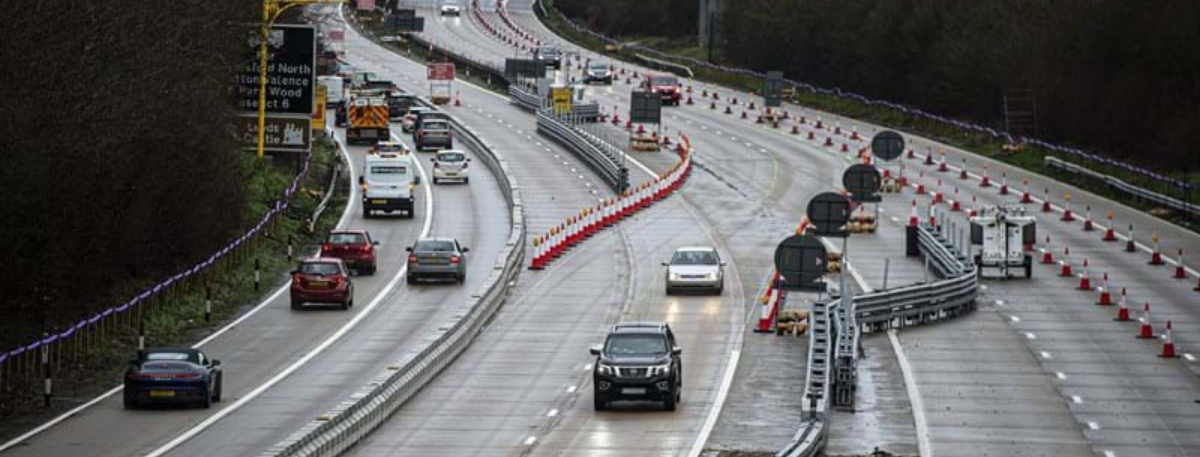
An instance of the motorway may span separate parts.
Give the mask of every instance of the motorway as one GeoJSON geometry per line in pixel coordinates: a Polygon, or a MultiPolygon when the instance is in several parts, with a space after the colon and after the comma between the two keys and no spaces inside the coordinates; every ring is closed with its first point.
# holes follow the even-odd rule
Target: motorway
{"type": "MultiPolygon", "coordinates": [[[[695,146],[696,170],[682,191],[576,247],[543,272],[523,271],[505,306],[462,356],[350,455],[698,455],[703,451],[775,451],[788,441],[799,421],[806,340],[751,333],[774,245],[796,227],[806,201],[817,192],[840,189],[841,170],[855,159],[819,144],[827,135],[855,150],[864,145],[822,128],[814,142],[760,124],[721,114],[731,95],[747,101],[750,95],[687,80],[697,105],[663,109],[668,130],[687,132],[695,146]],[[674,414],[633,403],[600,414],[592,410],[589,346],[600,342],[611,323],[645,319],[670,321],[684,348],[684,401],[674,414]],[[723,296],[664,296],[661,265],[675,247],[714,244],[730,264],[723,296]],[[716,89],[724,95],[714,111],[698,94],[716,89]]],[[[864,454],[876,447],[901,455],[1200,455],[1200,389],[1192,350],[1200,344],[1200,295],[1190,290],[1196,282],[1171,279],[1168,267],[1147,267],[1148,252],[1128,253],[1073,224],[1039,213],[1039,239],[1049,235],[1056,258],[1070,245],[1077,274],[1086,255],[1095,283],[1107,271],[1114,289],[1128,287],[1131,306],[1152,302],[1156,332],[1171,318],[1184,359],[1157,359],[1158,342],[1133,339],[1136,324],[1113,322],[1114,308],[1094,306],[1095,293],[1074,290],[1079,278],[1057,278],[1058,265],[1037,265],[1033,280],[989,281],[976,313],[933,325],[864,336],[856,411],[834,413],[829,454],[864,454]]],[[[349,311],[289,311],[286,297],[276,296],[203,348],[227,369],[226,400],[212,410],[124,411],[114,396],[6,451],[4,455],[251,455],[259,453],[354,391],[366,378],[411,351],[476,288],[483,275],[470,275],[466,285],[406,285],[399,281],[403,248],[423,232],[457,237],[472,248],[469,269],[486,270],[503,248],[509,217],[493,176],[482,166],[473,168],[472,185],[425,186],[432,212],[421,206],[415,219],[362,219],[354,195],[340,226],[369,229],[386,254],[375,277],[358,277],[356,307],[349,311]]],[[[533,116],[491,92],[458,81],[465,106],[448,109],[506,157],[523,192],[529,233],[538,234],[612,192],[569,152],[535,133],[533,116]]],[[[1200,237],[1101,197],[928,140],[906,136],[919,155],[944,150],[952,167],[969,161],[974,176],[966,181],[910,158],[900,161],[911,180],[979,205],[1016,203],[1024,178],[1061,206],[1063,194],[1072,193],[1075,212],[1090,204],[1097,218],[1112,209],[1119,225],[1134,224],[1145,249],[1149,232],[1162,234],[1164,251],[1200,252],[1200,237]],[[1005,172],[1015,195],[978,186],[983,163],[996,183],[1005,172]]],[[[903,232],[912,199],[918,199],[923,217],[930,198],[909,191],[884,197],[879,233],[852,237],[849,256],[858,289],[874,289],[924,280],[921,263],[903,256],[903,232]]],[[[409,3],[427,17],[426,37],[471,56],[513,56],[514,50],[493,38],[469,17],[439,19],[427,0],[409,3]]],[[[389,78],[419,95],[425,89],[424,68],[374,44],[347,28],[346,61],[389,78]]],[[[639,182],[675,163],[673,153],[632,153],[631,182],[639,182]]],[[[553,38],[522,1],[509,5],[519,26],[586,57],[606,58],[553,38]]],[[[622,82],[588,91],[610,112],[627,110],[630,87],[622,82]]],[[[806,109],[805,115],[867,135],[879,127],[806,109]]],[[[503,28],[492,1],[483,1],[485,19],[503,28]]],[[[347,148],[347,157],[359,164],[364,148],[347,148]]],[[[802,306],[816,298],[798,294],[789,305],[802,306]]],[[[617,139],[624,133],[610,127],[594,127],[617,139]]],[[[565,66],[558,78],[578,74],[565,66]]]]}

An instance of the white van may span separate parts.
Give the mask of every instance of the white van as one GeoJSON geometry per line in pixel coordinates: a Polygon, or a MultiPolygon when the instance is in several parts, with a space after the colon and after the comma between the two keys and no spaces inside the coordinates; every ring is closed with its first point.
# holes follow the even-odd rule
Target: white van
{"type": "Polygon", "coordinates": [[[363,170],[359,180],[362,187],[362,209],[364,218],[370,218],[373,211],[389,212],[402,211],[406,218],[414,218],[415,198],[416,188],[420,181],[413,157],[402,144],[393,142],[382,142],[365,157],[363,170]]]}
{"type": "Polygon", "coordinates": [[[320,84],[326,87],[327,91],[326,104],[328,108],[336,108],[341,106],[345,103],[346,99],[345,81],[339,76],[319,76],[318,80],[320,84]]]}

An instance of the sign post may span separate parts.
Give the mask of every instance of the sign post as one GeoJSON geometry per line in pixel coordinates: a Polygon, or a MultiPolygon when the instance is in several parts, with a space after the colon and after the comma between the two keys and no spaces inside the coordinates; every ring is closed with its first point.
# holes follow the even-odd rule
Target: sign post
{"type": "Polygon", "coordinates": [[[764,105],[768,107],[779,107],[782,105],[783,93],[783,71],[769,71],[764,81],[763,91],[764,101],[764,105]]]}
{"type": "Polygon", "coordinates": [[[567,115],[571,114],[573,110],[572,99],[572,89],[569,87],[553,87],[551,91],[552,104],[553,110],[556,115],[567,115]]]}
{"type": "Polygon", "coordinates": [[[785,239],[777,246],[774,256],[775,269],[779,274],[779,284],[774,286],[782,290],[795,291],[806,291],[825,292],[825,283],[820,280],[826,274],[828,266],[828,257],[826,249],[822,243],[810,235],[793,235],[785,239]]]}

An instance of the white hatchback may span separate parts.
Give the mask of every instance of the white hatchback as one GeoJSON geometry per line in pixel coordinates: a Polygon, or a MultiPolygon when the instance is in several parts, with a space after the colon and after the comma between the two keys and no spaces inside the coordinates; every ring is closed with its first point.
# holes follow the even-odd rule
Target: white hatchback
{"type": "Polygon", "coordinates": [[[431,160],[433,164],[433,183],[435,184],[447,180],[460,180],[464,183],[469,183],[469,172],[468,165],[471,159],[466,156],[465,152],[451,149],[439,151],[431,160]]]}
{"type": "Polygon", "coordinates": [[[716,249],[709,247],[681,247],[676,250],[672,256],[671,261],[663,264],[667,269],[665,287],[668,295],[678,291],[687,290],[694,290],[711,291],[718,295],[722,294],[724,285],[723,274],[725,263],[721,261],[716,249]]]}

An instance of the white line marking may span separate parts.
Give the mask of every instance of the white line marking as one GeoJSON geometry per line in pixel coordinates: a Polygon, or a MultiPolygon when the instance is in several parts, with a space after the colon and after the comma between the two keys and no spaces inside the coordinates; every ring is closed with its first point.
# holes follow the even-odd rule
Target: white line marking
{"type": "Polygon", "coordinates": [[[585,364],[582,370],[583,371],[588,371],[592,369],[593,365],[590,363],[586,364],[585,364]]]}
{"type": "MultiPolygon", "coordinates": [[[[286,378],[333,345],[366,318],[393,291],[407,271],[407,266],[405,263],[364,309],[331,335],[303,356],[248,393],[239,398],[235,402],[211,415],[158,448],[145,455],[145,457],[160,457],[192,438],[239,409],[286,378]]],[[[431,186],[426,172],[420,161],[415,161],[425,189],[426,215],[419,238],[428,236],[431,229],[433,218],[433,200],[431,186]]],[[[404,142],[392,133],[392,138],[398,142],[404,142]]]]}
{"type": "Polygon", "coordinates": [[[1083,401],[1081,397],[1076,395],[1072,395],[1071,398],[1072,402],[1076,404],[1082,404],[1083,401]]]}
{"type": "Polygon", "coordinates": [[[576,392],[577,388],[578,387],[574,385],[567,387],[567,391],[568,393],[572,393],[576,392]]]}
{"type": "Polygon", "coordinates": [[[1055,372],[1056,376],[1059,380],[1063,380],[1067,379],[1067,376],[1062,372],[1055,372]]]}
{"type": "MultiPolygon", "coordinates": [[[[76,407],[1,445],[0,446],[0,453],[33,437],[122,391],[123,383],[105,392],[83,404],[76,407]]],[[[199,348],[227,332],[251,317],[263,309],[290,287],[290,279],[256,306],[212,334],[194,344],[192,348],[199,348]]],[[[343,228],[352,213],[353,204],[347,203],[337,224],[336,228],[343,228]]],[[[343,143],[338,142],[339,150],[348,165],[353,162],[343,143]]],[[[357,186],[352,185],[348,202],[356,201],[357,186]]],[[[349,178],[351,183],[356,182],[355,167],[348,166],[350,174],[349,178]]]]}
{"type": "Polygon", "coordinates": [[[559,411],[558,409],[552,409],[547,413],[547,417],[554,417],[558,415],[559,411]]]}
{"type": "Polygon", "coordinates": [[[1182,355],[1184,356],[1184,358],[1191,362],[1191,361],[1195,361],[1195,357],[1191,354],[1190,353],[1186,353],[1182,355]]]}
{"type": "Polygon", "coordinates": [[[1100,427],[1097,422],[1089,421],[1087,423],[1089,429],[1094,430],[1098,430],[1101,428],[1100,427]]]}
{"type": "Polygon", "coordinates": [[[1043,359],[1052,359],[1052,357],[1050,353],[1046,351],[1041,351],[1040,354],[1043,359]]]}
{"type": "Polygon", "coordinates": [[[1036,340],[1037,338],[1035,334],[1031,332],[1026,332],[1025,335],[1029,340],[1036,340]]]}
{"type": "Polygon", "coordinates": [[[1116,455],[1113,451],[1109,450],[1105,450],[1104,453],[1105,457],[1116,457],[1116,455]]]}
{"type": "Polygon", "coordinates": [[[1005,305],[1005,301],[1003,300],[997,300],[996,299],[995,304],[999,306],[1003,306],[1005,305]]]}
{"type": "Polygon", "coordinates": [[[895,329],[889,329],[888,336],[901,370],[912,409],[917,437],[918,453],[920,457],[930,457],[932,453],[931,445],[929,439],[929,429],[924,414],[923,402],[916,384],[912,369],[900,343],[895,329]]]}
{"type": "Polygon", "coordinates": [[[1010,318],[1011,322],[1016,323],[1022,322],[1021,321],[1021,319],[1017,316],[1013,315],[1015,316],[1010,316],[1010,318]]]}
{"type": "Polygon", "coordinates": [[[530,446],[534,444],[537,440],[538,439],[534,436],[529,436],[524,442],[525,446],[530,446]]]}

